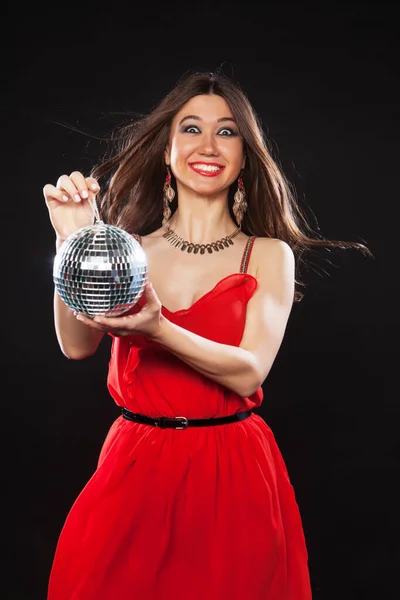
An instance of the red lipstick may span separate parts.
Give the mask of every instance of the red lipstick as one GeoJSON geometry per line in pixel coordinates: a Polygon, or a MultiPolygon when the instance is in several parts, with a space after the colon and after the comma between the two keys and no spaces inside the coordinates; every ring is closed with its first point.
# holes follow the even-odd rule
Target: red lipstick
{"type": "Polygon", "coordinates": [[[195,161],[197,162],[189,163],[189,167],[194,171],[199,174],[206,177],[214,177],[218,175],[223,171],[225,167],[217,163],[206,162],[202,161],[195,161]]]}

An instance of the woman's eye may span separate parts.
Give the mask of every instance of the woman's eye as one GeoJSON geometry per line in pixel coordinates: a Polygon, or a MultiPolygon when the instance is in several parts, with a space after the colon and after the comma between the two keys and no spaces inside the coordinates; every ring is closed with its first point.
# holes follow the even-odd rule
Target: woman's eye
{"type": "Polygon", "coordinates": [[[224,128],[219,130],[218,134],[227,137],[233,136],[237,136],[239,135],[238,132],[233,129],[232,129],[229,127],[224,127],[224,128]]]}
{"type": "Polygon", "coordinates": [[[235,132],[229,128],[224,128],[219,131],[220,136],[221,135],[226,136],[235,135],[235,132]]]}
{"type": "Polygon", "coordinates": [[[184,130],[185,132],[192,133],[198,133],[199,131],[199,129],[195,126],[191,125],[193,126],[187,126],[184,130]]]}

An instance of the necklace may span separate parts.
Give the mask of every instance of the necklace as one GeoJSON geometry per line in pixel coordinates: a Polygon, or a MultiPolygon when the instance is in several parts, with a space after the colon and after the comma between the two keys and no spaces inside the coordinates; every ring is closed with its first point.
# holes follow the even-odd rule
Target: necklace
{"type": "Polygon", "coordinates": [[[185,240],[179,236],[171,229],[166,225],[166,231],[162,236],[173,246],[189,253],[193,252],[195,254],[205,254],[206,250],[209,253],[227,248],[231,245],[234,245],[233,239],[239,232],[241,228],[239,227],[231,234],[219,240],[206,244],[194,244],[185,240]]]}

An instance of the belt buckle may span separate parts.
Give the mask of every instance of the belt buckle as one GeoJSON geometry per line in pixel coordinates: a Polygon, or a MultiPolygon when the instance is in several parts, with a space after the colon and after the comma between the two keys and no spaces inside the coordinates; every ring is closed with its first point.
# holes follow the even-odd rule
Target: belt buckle
{"type": "Polygon", "coordinates": [[[166,426],[165,422],[168,421],[176,422],[180,422],[182,426],[177,426],[173,428],[177,430],[182,430],[187,428],[188,426],[188,420],[186,417],[182,416],[177,416],[179,417],[162,417],[156,420],[156,426],[157,426],[164,429],[166,426]]]}
{"type": "Polygon", "coordinates": [[[174,418],[174,420],[181,420],[182,424],[182,426],[178,427],[180,426],[175,427],[176,430],[182,430],[187,428],[188,426],[188,420],[186,417],[182,416],[177,416],[179,417],[174,418]]]}

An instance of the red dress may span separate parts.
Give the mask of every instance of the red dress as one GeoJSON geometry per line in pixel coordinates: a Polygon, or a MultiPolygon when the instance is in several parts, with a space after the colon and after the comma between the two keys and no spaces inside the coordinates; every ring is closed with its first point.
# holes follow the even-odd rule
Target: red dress
{"type": "MultiPolygon", "coordinates": [[[[190,427],[184,430],[164,429],[132,422],[119,416],[110,429],[100,454],[97,469],[72,506],[59,538],[49,582],[48,600],[311,600],[306,547],[299,510],[283,459],[270,428],[259,415],[253,414],[243,421],[210,427],[190,427]]],[[[108,380],[109,390],[117,405],[150,416],[205,418],[228,415],[261,406],[263,395],[261,388],[249,398],[243,398],[202,375],[163,348],[141,336],[113,338],[108,380]]],[[[178,325],[202,336],[221,343],[239,346],[244,329],[247,304],[257,286],[257,280],[246,272],[252,245],[250,238],[240,272],[226,277],[188,309],[172,312],[163,307],[163,315],[178,325]]],[[[143,296],[133,312],[143,305],[143,296]]]]}

